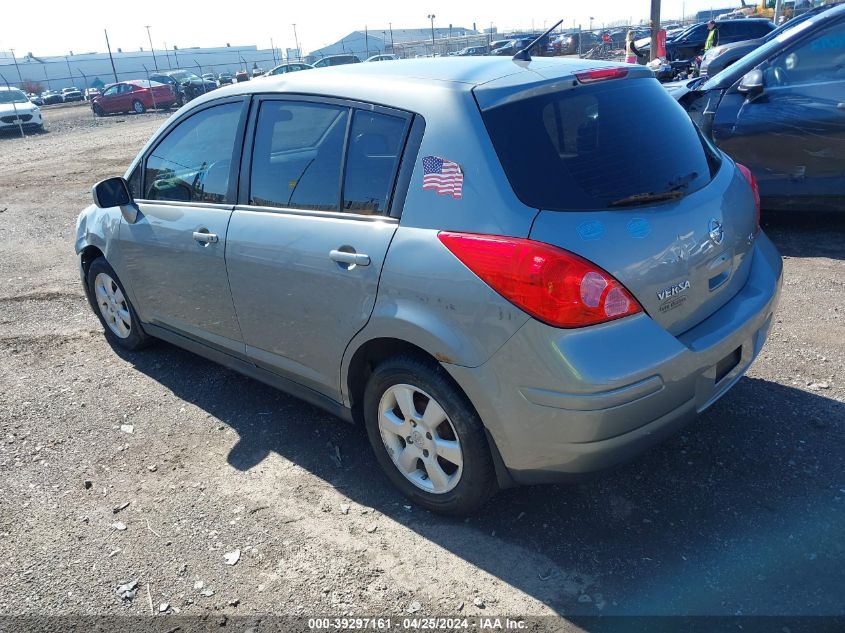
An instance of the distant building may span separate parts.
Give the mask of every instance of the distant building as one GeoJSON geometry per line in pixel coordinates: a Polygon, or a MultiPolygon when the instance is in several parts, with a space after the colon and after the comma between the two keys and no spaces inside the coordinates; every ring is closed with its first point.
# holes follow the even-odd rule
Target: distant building
{"type": "MultiPolygon", "coordinates": [[[[210,48],[163,49],[132,51],[113,50],[114,65],[118,80],[143,79],[147,74],[179,68],[198,74],[207,73],[235,72],[240,69],[252,70],[254,66],[268,70],[283,61],[281,50],[261,49],[251,45],[210,48]]],[[[101,82],[107,84],[114,83],[115,79],[108,53],[88,53],[63,56],[49,56],[39,57],[32,54],[16,57],[17,68],[10,53],[0,52],[0,72],[11,85],[17,85],[22,81],[36,81],[46,89],[55,90],[70,86],[81,88],[94,86],[101,82]]]]}
{"type": "MultiPolygon", "coordinates": [[[[363,60],[373,55],[394,52],[401,55],[408,48],[410,43],[421,42],[421,51],[428,41],[430,45],[432,34],[431,27],[411,29],[378,29],[358,30],[352,32],[335,43],[313,51],[304,59],[311,63],[330,55],[353,54],[363,60]]],[[[461,38],[478,35],[477,31],[463,27],[436,27],[434,31],[435,40],[447,41],[451,38],[457,41],[461,38]]]]}

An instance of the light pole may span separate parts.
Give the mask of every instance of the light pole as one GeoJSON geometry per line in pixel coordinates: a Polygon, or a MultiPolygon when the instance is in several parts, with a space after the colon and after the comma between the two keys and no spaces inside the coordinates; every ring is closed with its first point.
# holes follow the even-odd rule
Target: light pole
{"type": "Polygon", "coordinates": [[[431,26],[432,51],[432,56],[436,56],[435,43],[434,25],[433,23],[436,16],[434,14],[430,14],[427,16],[429,20],[430,18],[431,26]]]}
{"type": "Polygon", "coordinates": [[[301,52],[297,34],[296,29],[296,23],[292,24],[294,35],[297,52],[298,58],[299,60],[301,57],[301,52]]]}
{"type": "Polygon", "coordinates": [[[391,42],[391,53],[395,54],[395,47],[393,38],[392,23],[393,22],[389,22],[389,27],[391,42]]]}
{"type": "Polygon", "coordinates": [[[172,70],[172,66],[170,61],[169,50],[167,46],[166,42],[164,42],[164,48],[167,60],[168,65],[168,69],[172,70]]]}
{"type": "Polygon", "coordinates": [[[593,29],[593,22],[594,18],[595,17],[591,16],[589,18],[589,31],[592,31],[593,29]]]}
{"type": "Polygon", "coordinates": [[[152,54],[156,71],[158,71],[157,61],[155,55],[153,43],[151,38],[150,31],[151,25],[146,25],[144,28],[147,30],[150,47],[152,54]]]}
{"type": "Polygon", "coordinates": [[[73,80],[71,67],[69,63],[69,60],[67,54],[63,57],[65,58],[68,69],[69,75],[69,80],[72,85],[73,81],[73,80]]]}
{"type": "Polygon", "coordinates": [[[12,52],[13,59],[19,79],[19,87],[22,87],[22,78],[14,51],[14,49],[10,49],[11,54],[12,52]]]}

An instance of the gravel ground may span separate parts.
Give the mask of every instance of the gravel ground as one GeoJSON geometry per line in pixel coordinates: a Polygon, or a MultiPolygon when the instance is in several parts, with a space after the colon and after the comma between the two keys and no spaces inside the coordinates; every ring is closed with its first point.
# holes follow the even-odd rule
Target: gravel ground
{"type": "Polygon", "coordinates": [[[44,110],[48,132],[26,138],[0,137],[0,487],[0,614],[146,614],[166,602],[168,614],[409,614],[443,615],[738,614],[790,615],[845,614],[845,272],[845,216],[765,215],[765,226],[785,257],[785,289],[768,345],[744,379],[693,426],[631,465],[578,485],[505,490],[480,513],[464,521],[445,519],[407,505],[376,468],[363,432],[295,399],[164,343],[137,354],[116,352],[108,346],[81,293],[72,245],[74,222],[96,180],[120,173],[167,114],[95,118],[82,106],[44,110]],[[138,580],[134,601],[118,596],[117,586],[138,580]],[[237,550],[240,560],[229,566],[225,556],[237,550]]]}

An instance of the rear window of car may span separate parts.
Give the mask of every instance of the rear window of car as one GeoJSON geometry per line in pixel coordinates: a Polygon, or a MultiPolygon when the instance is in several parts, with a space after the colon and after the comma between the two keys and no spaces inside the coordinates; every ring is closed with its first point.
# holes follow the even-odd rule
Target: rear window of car
{"type": "Polygon", "coordinates": [[[531,207],[559,211],[607,209],[632,196],[679,191],[686,195],[707,185],[718,166],[718,158],[705,144],[701,135],[684,111],[654,78],[612,80],[592,85],[582,85],[506,103],[482,112],[484,122],[511,186],[519,199],[531,207]]]}

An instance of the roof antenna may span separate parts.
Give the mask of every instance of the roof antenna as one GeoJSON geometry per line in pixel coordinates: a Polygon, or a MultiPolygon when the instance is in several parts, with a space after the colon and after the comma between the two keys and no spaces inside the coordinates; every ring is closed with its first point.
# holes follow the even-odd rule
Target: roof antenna
{"type": "Polygon", "coordinates": [[[513,61],[523,61],[530,62],[532,59],[529,53],[530,49],[559,26],[564,21],[561,19],[553,26],[531,42],[525,47],[513,56],[513,61]]]}

